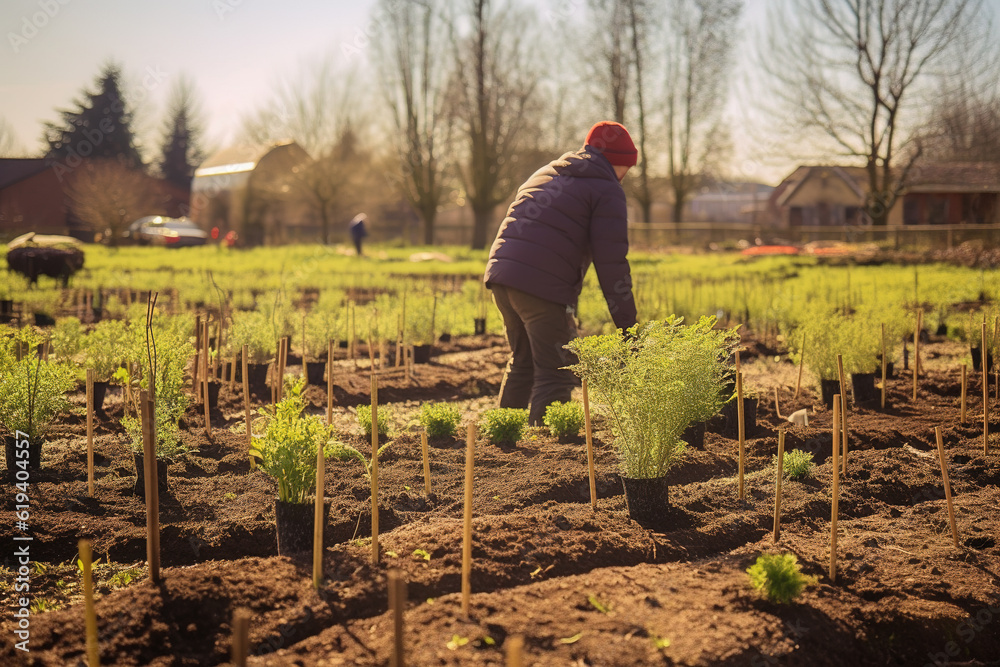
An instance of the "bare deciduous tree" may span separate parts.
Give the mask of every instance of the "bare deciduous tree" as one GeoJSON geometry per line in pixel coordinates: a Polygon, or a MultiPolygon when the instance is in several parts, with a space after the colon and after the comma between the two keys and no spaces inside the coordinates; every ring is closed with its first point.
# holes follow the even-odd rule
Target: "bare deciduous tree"
{"type": "Polygon", "coordinates": [[[421,217],[424,225],[424,243],[433,245],[436,214],[446,192],[444,156],[452,125],[446,111],[446,96],[448,81],[453,67],[447,51],[439,47],[447,38],[446,24],[442,14],[443,4],[437,0],[380,0],[379,13],[383,18],[379,25],[384,34],[373,42],[384,95],[392,116],[402,192],[421,217]]]}
{"type": "Polygon", "coordinates": [[[131,222],[142,216],[164,212],[157,206],[157,198],[149,177],[137,169],[128,167],[117,160],[97,160],[85,163],[72,172],[70,185],[67,191],[73,213],[104,236],[105,243],[112,246],[117,245],[122,233],[131,222]]]}
{"type": "Polygon", "coordinates": [[[359,112],[357,107],[356,82],[353,71],[347,72],[338,70],[329,58],[303,67],[294,78],[284,78],[275,85],[269,102],[242,119],[241,135],[251,144],[267,144],[292,139],[313,156],[326,154],[340,139],[348,128],[357,126],[359,112]]]}
{"type": "Polygon", "coordinates": [[[473,210],[474,220],[471,246],[476,250],[486,247],[488,229],[495,210],[516,188],[521,171],[516,159],[522,137],[535,124],[533,103],[539,76],[528,57],[530,38],[524,27],[531,24],[510,5],[495,11],[491,0],[464,0],[464,11],[453,20],[456,73],[453,90],[456,116],[468,140],[462,175],[467,196],[473,210]]]}
{"type": "Polygon", "coordinates": [[[920,153],[919,132],[927,106],[921,97],[933,89],[934,79],[957,76],[965,63],[958,51],[978,52],[989,48],[989,12],[982,0],[788,0],[774,5],[770,16],[765,67],[797,128],[824,139],[832,152],[864,163],[868,176],[867,215],[873,224],[884,225],[920,153]]]}
{"type": "Polygon", "coordinates": [[[666,81],[664,104],[668,177],[673,196],[672,220],[679,223],[686,202],[699,185],[700,180],[719,158],[722,144],[718,140],[722,134],[721,121],[731,63],[732,48],[735,41],[735,28],[742,10],[742,0],[676,0],[668,11],[665,43],[666,81]]]}

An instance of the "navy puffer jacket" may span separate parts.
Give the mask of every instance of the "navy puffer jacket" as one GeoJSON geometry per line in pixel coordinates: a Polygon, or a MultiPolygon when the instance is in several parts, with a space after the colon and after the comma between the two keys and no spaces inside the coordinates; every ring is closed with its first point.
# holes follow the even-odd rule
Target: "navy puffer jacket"
{"type": "Polygon", "coordinates": [[[535,172],[520,188],[503,221],[491,249],[484,278],[487,283],[508,286],[556,303],[575,306],[582,288],[583,277],[592,261],[616,328],[627,328],[636,323],[636,311],[631,288],[630,268],[627,259],[628,246],[626,197],[612,166],[604,156],[586,146],[582,150],[568,153],[535,172]]]}

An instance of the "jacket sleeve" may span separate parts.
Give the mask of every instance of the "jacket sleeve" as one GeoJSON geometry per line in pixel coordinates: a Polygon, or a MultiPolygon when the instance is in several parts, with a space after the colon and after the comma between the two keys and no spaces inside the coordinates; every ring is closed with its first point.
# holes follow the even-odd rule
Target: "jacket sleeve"
{"type": "Polygon", "coordinates": [[[635,325],[637,314],[632,292],[632,284],[628,260],[627,211],[625,195],[619,186],[601,195],[597,201],[592,214],[590,233],[591,255],[597,276],[611,315],[617,328],[625,329],[635,325]]]}

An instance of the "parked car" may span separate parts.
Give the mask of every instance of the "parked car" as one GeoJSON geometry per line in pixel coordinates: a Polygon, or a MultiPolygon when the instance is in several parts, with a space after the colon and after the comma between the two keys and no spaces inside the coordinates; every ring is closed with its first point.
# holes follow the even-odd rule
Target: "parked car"
{"type": "Polygon", "coordinates": [[[208,234],[187,217],[173,218],[162,216],[147,216],[134,221],[122,235],[128,241],[141,245],[153,245],[169,247],[181,247],[207,244],[208,234]]]}

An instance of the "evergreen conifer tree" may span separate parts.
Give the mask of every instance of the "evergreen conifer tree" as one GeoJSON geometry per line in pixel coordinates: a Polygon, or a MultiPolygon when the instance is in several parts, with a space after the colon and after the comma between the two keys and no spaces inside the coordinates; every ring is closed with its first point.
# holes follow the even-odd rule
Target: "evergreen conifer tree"
{"type": "Polygon", "coordinates": [[[159,162],[160,172],[164,179],[185,189],[190,187],[195,168],[205,158],[199,143],[201,130],[193,86],[187,78],[181,78],[171,93],[164,130],[161,158],[159,162]]]}
{"type": "Polygon", "coordinates": [[[69,170],[75,169],[83,159],[114,159],[127,168],[142,168],[142,160],[135,144],[135,139],[131,125],[132,117],[121,92],[121,69],[116,63],[109,63],[103,67],[96,81],[97,92],[84,91],[83,99],[75,102],[77,108],[73,110],[61,110],[62,124],[46,123],[44,137],[50,147],[47,157],[69,170]]]}

